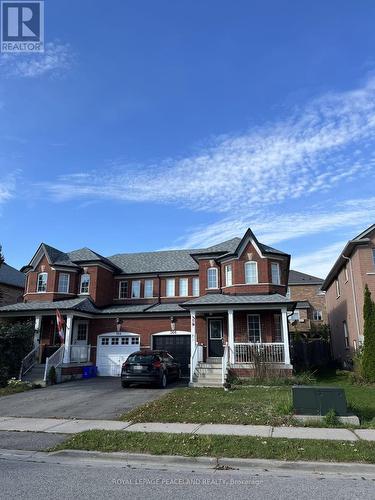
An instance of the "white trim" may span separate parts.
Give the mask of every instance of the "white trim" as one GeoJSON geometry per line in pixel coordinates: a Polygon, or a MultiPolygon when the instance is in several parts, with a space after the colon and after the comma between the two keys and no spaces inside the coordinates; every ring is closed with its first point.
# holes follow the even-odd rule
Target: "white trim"
{"type": "Polygon", "coordinates": [[[257,261],[251,260],[244,262],[244,266],[245,284],[248,285],[259,284],[258,269],[258,265],[257,261]],[[255,282],[246,282],[246,273],[247,275],[246,269],[249,264],[255,264],[255,268],[256,280],[255,282]]]}
{"type": "Polygon", "coordinates": [[[38,294],[43,293],[47,293],[48,283],[48,272],[39,272],[37,275],[36,292],[34,292],[38,294]],[[39,276],[42,276],[40,275],[45,275],[46,277],[45,286],[45,290],[41,290],[41,291],[38,290],[39,286],[39,276]]]}
{"type": "Polygon", "coordinates": [[[58,288],[57,293],[64,294],[69,294],[70,284],[70,274],[67,272],[59,272],[58,279],[58,288]],[[59,290],[60,282],[60,278],[63,274],[64,275],[68,276],[67,285],[67,290],[66,292],[62,291],[59,290]]]}
{"type": "Polygon", "coordinates": [[[226,287],[233,286],[233,267],[231,263],[224,265],[225,284],[226,287]],[[228,274],[230,275],[230,280],[228,280],[228,274]],[[228,273],[228,269],[229,271],[230,269],[230,273],[228,273]],[[230,281],[230,284],[228,284],[228,281],[230,281]]]}
{"type": "Polygon", "coordinates": [[[129,291],[129,281],[127,280],[122,280],[118,282],[118,295],[117,299],[121,300],[125,300],[128,299],[129,291]],[[127,283],[127,292],[125,297],[121,297],[121,284],[123,283],[127,283]]]}
{"type": "Polygon", "coordinates": [[[241,286],[252,286],[267,285],[271,285],[283,287],[287,286],[284,284],[280,284],[278,285],[273,283],[265,282],[259,282],[257,283],[242,283],[236,284],[229,286],[223,286],[221,287],[222,289],[227,288],[231,288],[241,286]]]}
{"type": "Polygon", "coordinates": [[[179,297],[188,297],[189,295],[189,279],[187,278],[182,277],[180,278],[179,279],[179,297]],[[181,283],[182,281],[186,283],[186,294],[181,294],[181,283]]]}
{"type": "Polygon", "coordinates": [[[252,316],[257,316],[259,320],[259,343],[262,343],[262,330],[261,323],[260,314],[254,313],[250,313],[246,315],[247,317],[247,329],[248,341],[252,343],[256,344],[257,342],[250,341],[249,322],[249,317],[252,316]]]}
{"type": "Polygon", "coordinates": [[[281,281],[281,272],[280,263],[278,262],[272,262],[271,260],[270,264],[271,268],[271,280],[272,284],[276,285],[280,285],[281,281]],[[276,282],[273,281],[273,275],[272,270],[273,266],[277,266],[277,275],[278,281],[276,282]]]}
{"type": "Polygon", "coordinates": [[[174,277],[172,278],[166,278],[165,282],[166,298],[171,298],[176,297],[176,278],[174,277]],[[168,283],[172,283],[173,281],[173,290],[172,294],[168,294],[168,283]]]}
{"type": "Polygon", "coordinates": [[[200,281],[199,276],[193,276],[192,279],[192,296],[195,297],[199,297],[200,295],[200,281]],[[194,281],[196,281],[197,279],[198,287],[197,294],[194,294],[194,281]]]}
{"type": "Polygon", "coordinates": [[[132,280],[131,285],[131,299],[140,299],[141,297],[141,280],[132,280]],[[136,296],[133,296],[133,292],[134,284],[137,283],[139,284],[139,288],[138,293],[136,296]]]}
{"type": "Polygon", "coordinates": [[[150,278],[148,278],[144,280],[144,289],[143,298],[148,299],[152,299],[154,296],[154,280],[150,278]],[[151,295],[146,295],[146,282],[152,283],[151,284],[151,295]]]}
{"type": "Polygon", "coordinates": [[[91,277],[89,273],[84,273],[80,275],[79,290],[79,294],[77,295],[89,295],[90,293],[91,277]],[[83,277],[85,277],[87,276],[89,277],[88,282],[87,292],[82,292],[82,281],[83,277]]]}
{"type": "Polygon", "coordinates": [[[130,337],[140,337],[140,334],[133,333],[129,332],[122,332],[124,331],[119,332],[115,331],[117,332],[109,332],[97,335],[98,338],[103,337],[114,337],[112,336],[121,337],[125,337],[129,336],[130,337]]]}
{"type": "Polygon", "coordinates": [[[207,275],[206,273],[207,279],[207,290],[215,290],[219,288],[218,275],[218,268],[216,267],[212,266],[207,269],[207,275]],[[210,270],[215,270],[216,274],[216,286],[212,287],[209,287],[209,271],[212,271],[210,270]]]}
{"type": "Polygon", "coordinates": [[[176,330],[176,331],[172,333],[171,331],[164,331],[151,334],[152,338],[154,336],[163,336],[167,335],[171,336],[182,335],[191,335],[192,333],[192,332],[176,330]]]}
{"type": "Polygon", "coordinates": [[[208,337],[208,341],[211,340],[223,340],[224,336],[224,330],[223,317],[209,317],[208,319],[207,317],[208,337]],[[218,337],[212,338],[211,335],[211,322],[214,321],[220,321],[221,323],[221,336],[219,339],[218,337]]]}

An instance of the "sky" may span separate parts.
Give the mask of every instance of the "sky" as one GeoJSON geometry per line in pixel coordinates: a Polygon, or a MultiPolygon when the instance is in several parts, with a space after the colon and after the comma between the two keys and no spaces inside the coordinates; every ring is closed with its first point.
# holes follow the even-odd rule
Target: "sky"
{"type": "Polygon", "coordinates": [[[126,252],[205,247],[240,235],[250,226],[260,241],[292,254],[292,268],[324,278],[347,241],[375,222],[375,3],[371,0],[297,0],[114,0],[107,2],[84,0],[45,0],[45,53],[35,54],[0,54],[0,239],[7,262],[18,268],[29,262],[41,241],[66,251],[86,246],[106,256],[126,252]]]}

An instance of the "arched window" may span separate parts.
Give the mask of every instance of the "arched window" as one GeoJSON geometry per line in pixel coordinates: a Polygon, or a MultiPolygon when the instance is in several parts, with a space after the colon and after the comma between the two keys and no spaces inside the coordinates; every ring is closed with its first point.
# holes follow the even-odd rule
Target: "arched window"
{"type": "Polygon", "coordinates": [[[218,269],[214,267],[212,267],[207,270],[207,288],[209,289],[213,289],[218,288],[218,269]]]}
{"type": "Polygon", "coordinates": [[[253,261],[249,261],[245,263],[245,283],[248,284],[254,284],[258,283],[258,277],[257,262],[253,261]]]}

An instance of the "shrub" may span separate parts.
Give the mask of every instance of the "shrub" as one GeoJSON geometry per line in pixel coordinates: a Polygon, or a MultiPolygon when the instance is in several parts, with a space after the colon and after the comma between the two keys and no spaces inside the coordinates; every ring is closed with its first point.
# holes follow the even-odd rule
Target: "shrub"
{"type": "Polygon", "coordinates": [[[48,377],[48,383],[51,385],[53,385],[57,383],[57,379],[56,370],[54,366],[52,366],[49,370],[47,377],[48,377]]]}
{"type": "Polygon", "coordinates": [[[8,379],[14,377],[18,377],[22,359],[32,350],[33,346],[34,325],[30,322],[25,322],[9,323],[0,323],[0,386],[6,386],[8,379]]]}
{"type": "Polygon", "coordinates": [[[330,409],[324,417],[324,423],[328,426],[336,427],[340,422],[334,409],[330,409]]]}
{"type": "Polygon", "coordinates": [[[364,295],[364,305],[363,309],[364,323],[364,340],[363,353],[361,361],[361,372],[364,379],[369,382],[375,382],[375,305],[371,297],[371,294],[366,284],[364,295]]]}

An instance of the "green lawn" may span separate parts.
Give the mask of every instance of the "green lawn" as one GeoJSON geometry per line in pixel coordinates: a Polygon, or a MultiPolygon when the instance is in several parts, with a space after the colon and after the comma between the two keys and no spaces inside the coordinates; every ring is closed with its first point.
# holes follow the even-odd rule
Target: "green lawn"
{"type": "Polygon", "coordinates": [[[273,459],[286,460],[301,460],[375,463],[375,447],[373,443],[362,441],[356,443],[336,441],[267,438],[225,436],[203,436],[184,434],[138,433],[119,431],[97,431],[88,431],[75,435],[65,442],[55,447],[52,451],[64,449],[77,449],[108,452],[116,452],[121,451],[137,453],[147,453],[157,455],[167,455],[229,457],[273,459]]]}
{"type": "MultiPolygon", "coordinates": [[[[280,425],[302,425],[292,418],[291,386],[278,386],[264,387],[237,385],[227,392],[220,388],[179,388],[160,399],[149,403],[121,416],[124,421],[145,422],[180,422],[203,423],[249,424],[280,425]]],[[[361,427],[375,427],[375,386],[364,386],[352,385],[344,374],[335,375],[333,371],[318,377],[316,383],[320,385],[344,387],[348,403],[353,412],[360,417],[361,427]]]]}
{"type": "Polygon", "coordinates": [[[26,384],[20,384],[16,386],[8,386],[1,388],[0,389],[0,397],[22,392],[33,389],[28,385],[26,384]]]}

